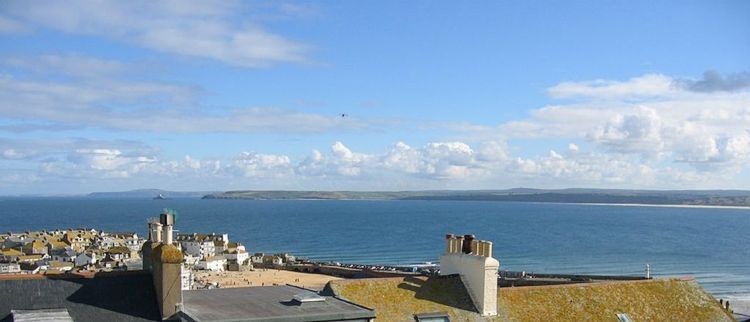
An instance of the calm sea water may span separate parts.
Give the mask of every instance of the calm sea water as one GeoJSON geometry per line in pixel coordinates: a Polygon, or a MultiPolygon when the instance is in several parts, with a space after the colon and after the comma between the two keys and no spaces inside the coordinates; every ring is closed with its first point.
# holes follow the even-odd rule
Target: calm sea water
{"type": "Polygon", "coordinates": [[[494,241],[494,254],[504,270],[563,273],[641,275],[647,262],[655,276],[693,276],[717,297],[750,299],[750,249],[747,237],[750,232],[750,210],[736,209],[641,207],[509,202],[430,201],[274,201],[177,199],[171,200],[40,198],[36,199],[0,199],[0,231],[16,231],[80,227],[89,227],[111,231],[136,231],[146,236],[146,219],[157,215],[165,206],[179,211],[176,228],[182,232],[229,233],[230,240],[243,242],[249,251],[288,252],[313,259],[355,263],[407,264],[437,260],[444,248],[444,233],[474,233],[479,238],[494,241]]]}

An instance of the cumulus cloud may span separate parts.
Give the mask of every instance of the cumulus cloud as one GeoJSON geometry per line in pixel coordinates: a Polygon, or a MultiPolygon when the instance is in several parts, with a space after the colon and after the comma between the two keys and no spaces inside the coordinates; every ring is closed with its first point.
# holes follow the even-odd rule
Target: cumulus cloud
{"type": "MultiPolygon", "coordinates": [[[[49,1],[33,4],[26,1],[9,1],[4,4],[4,16],[0,16],[0,31],[10,32],[18,30],[22,22],[29,28],[50,28],[64,32],[99,36],[137,45],[158,51],[180,55],[212,59],[236,66],[256,68],[284,62],[306,62],[309,50],[307,46],[269,31],[258,24],[243,19],[241,13],[253,10],[248,4],[236,1],[203,1],[186,3],[181,1],[149,1],[107,2],[83,0],[65,2],[49,1]]],[[[281,13],[288,8],[277,9],[281,13]]]]}
{"type": "MultiPolygon", "coordinates": [[[[678,174],[672,177],[686,179],[702,179],[701,172],[709,172],[717,174],[740,173],[746,168],[747,157],[744,152],[748,147],[745,139],[750,131],[750,92],[744,90],[744,73],[721,77],[709,72],[700,80],[689,80],[658,74],[650,74],[623,81],[613,80],[602,80],[562,83],[549,89],[550,95],[556,98],[577,98],[572,102],[542,107],[531,111],[529,118],[500,124],[495,135],[513,139],[517,138],[543,140],[552,138],[589,141],[596,150],[617,158],[635,157],[643,164],[650,162],[660,162],[659,171],[667,171],[673,165],[681,164],[690,166],[690,171],[698,171],[691,175],[678,174]]],[[[515,162],[518,169],[536,169],[539,163],[532,158],[515,162]]]]}
{"type": "Polygon", "coordinates": [[[590,134],[590,139],[612,151],[627,153],[641,153],[649,155],[658,155],[664,148],[664,141],[662,137],[662,120],[656,111],[652,109],[644,107],[640,107],[632,114],[625,115],[617,114],[590,134]]]}
{"type": "Polygon", "coordinates": [[[505,144],[497,141],[482,142],[478,150],[463,142],[451,141],[453,142],[431,142],[422,147],[414,148],[403,142],[398,142],[384,155],[379,157],[379,166],[389,171],[398,172],[432,180],[442,180],[465,179],[479,176],[488,173],[488,168],[496,168],[501,165],[507,160],[508,156],[505,144]]]}
{"type": "Polygon", "coordinates": [[[162,181],[180,185],[184,189],[199,190],[209,186],[225,189],[237,189],[281,187],[296,189],[314,189],[318,188],[367,190],[432,189],[484,189],[501,188],[497,184],[549,187],[582,186],[603,187],[683,187],[725,181],[737,172],[727,171],[710,172],[700,169],[685,169],[679,165],[694,163],[711,164],[719,161],[740,166],[737,160],[750,160],[750,133],[743,136],[722,139],[683,153],[692,159],[666,166],[658,161],[642,159],[632,154],[613,154],[584,150],[573,142],[559,150],[550,150],[543,156],[520,156],[510,154],[503,142],[486,142],[473,145],[460,141],[432,142],[416,148],[400,141],[381,153],[360,153],[340,142],[335,142],[326,153],[314,150],[305,158],[297,161],[286,155],[255,152],[240,152],[231,158],[217,159],[194,158],[188,155],[181,158],[166,159],[155,149],[131,143],[99,141],[95,142],[84,141],[59,144],[65,148],[50,149],[34,142],[24,142],[30,151],[22,151],[14,148],[22,144],[5,144],[0,162],[0,183],[29,177],[29,185],[60,181],[80,183],[82,188],[89,182],[149,182],[153,186],[162,181]]]}
{"type": "Polygon", "coordinates": [[[553,179],[556,186],[561,187],[573,185],[578,186],[584,185],[589,186],[608,186],[625,184],[639,186],[649,186],[656,182],[657,170],[646,164],[628,157],[617,157],[599,153],[579,153],[577,149],[573,148],[564,153],[559,153],[551,149],[547,156],[528,158],[517,157],[508,167],[508,171],[517,176],[521,176],[532,182],[549,185],[553,179]]]}
{"type": "Polygon", "coordinates": [[[365,154],[353,152],[341,142],[335,142],[331,147],[331,154],[324,154],[317,150],[313,150],[310,155],[297,166],[295,170],[298,174],[305,176],[317,176],[322,177],[339,175],[340,176],[355,177],[361,175],[364,168],[370,166],[373,156],[365,154]]]}
{"type": "Polygon", "coordinates": [[[229,170],[243,177],[284,177],[292,174],[293,168],[289,157],[285,155],[261,154],[253,152],[242,152],[232,160],[229,170]]]}

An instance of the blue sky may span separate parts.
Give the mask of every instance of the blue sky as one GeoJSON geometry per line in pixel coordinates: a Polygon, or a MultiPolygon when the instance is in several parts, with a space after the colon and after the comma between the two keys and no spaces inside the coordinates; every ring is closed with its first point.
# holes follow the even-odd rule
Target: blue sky
{"type": "Polygon", "coordinates": [[[179,190],[271,189],[380,190],[596,187],[665,189],[750,188],[750,5],[744,1],[594,1],[535,3],[496,1],[461,3],[423,1],[406,3],[398,1],[256,2],[211,1],[53,2],[3,1],[0,5],[0,194],[60,194],[150,187],[179,190]]]}

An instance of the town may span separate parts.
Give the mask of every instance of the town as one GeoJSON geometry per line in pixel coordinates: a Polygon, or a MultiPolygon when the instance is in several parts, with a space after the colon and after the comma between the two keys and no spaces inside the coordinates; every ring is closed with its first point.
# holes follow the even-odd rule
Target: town
{"type": "MultiPolygon", "coordinates": [[[[0,274],[50,274],[139,270],[143,268],[141,250],[146,240],[134,232],[108,232],[91,228],[63,229],[4,233],[0,235],[0,274]]],[[[252,270],[254,266],[274,267],[296,262],[296,257],[288,254],[274,254],[256,253],[250,255],[243,244],[236,242],[230,242],[228,234],[219,234],[191,233],[175,235],[174,240],[180,247],[183,253],[185,272],[198,271],[235,271],[252,270]]],[[[148,225],[158,224],[158,220],[152,219],[148,225]]]]}
{"type": "Polygon", "coordinates": [[[144,239],[133,233],[111,233],[90,229],[77,229],[14,233],[6,233],[3,242],[3,273],[0,277],[0,315],[19,321],[43,318],[50,321],[71,321],[96,317],[106,320],[263,321],[535,321],[545,315],[564,316],[570,320],[665,320],[677,316],[697,321],[732,321],[733,312],[727,301],[716,300],[691,278],[654,279],[647,268],[646,276],[570,276],[546,274],[511,273],[500,271],[500,261],[493,257],[493,242],[471,235],[446,234],[439,266],[408,271],[393,267],[310,262],[283,254],[250,256],[244,246],[230,241],[228,234],[175,234],[176,215],[166,208],[157,218],[147,219],[148,237],[144,239]],[[206,283],[194,275],[224,276],[231,271],[261,275],[270,270],[292,274],[296,283],[303,276],[330,276],[318,287],[288,282],[254,283],[248,279],[224,281],[224,285],[206,283]]]}

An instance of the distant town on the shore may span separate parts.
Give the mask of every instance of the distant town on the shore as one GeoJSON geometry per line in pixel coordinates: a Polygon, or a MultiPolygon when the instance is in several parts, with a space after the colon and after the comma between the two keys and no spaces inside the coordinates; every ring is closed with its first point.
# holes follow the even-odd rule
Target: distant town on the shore
{"type": "Polygon", "coordinates": [[[617,189],[592,189],[584,188],[550,189],[515,188],[502,190],[434,190],[412,191],[299,191],[277,190],[243,190],[219,192],[205,191],[170,191],[158,189],[142,189],[118,192],[96,192],[88,194],[87,197],[95,198],[185,198],[224,199],[277,200],[432,200],[497,201],[540,202],[567,203],[669,205],[750,207],[750,191],[746,190],[639,190],[617,189]]]}

